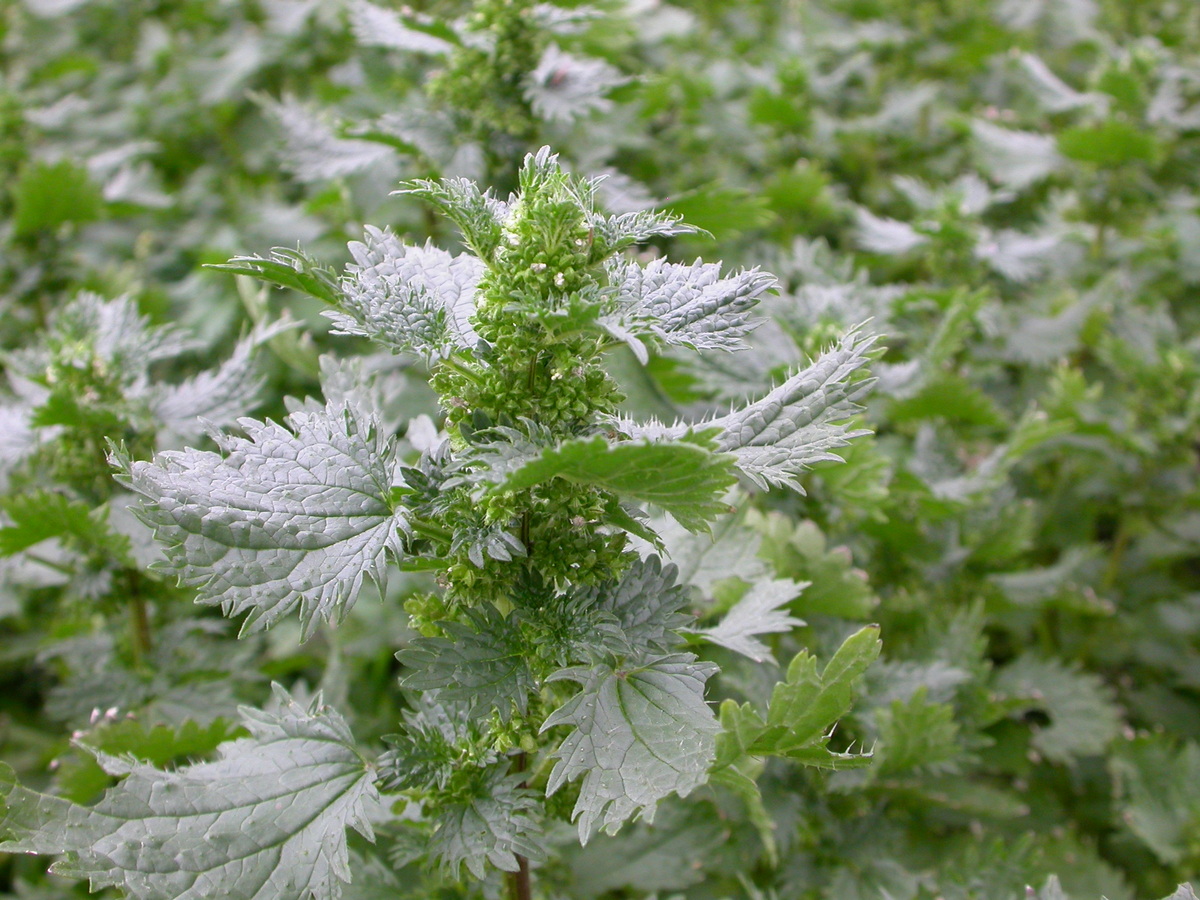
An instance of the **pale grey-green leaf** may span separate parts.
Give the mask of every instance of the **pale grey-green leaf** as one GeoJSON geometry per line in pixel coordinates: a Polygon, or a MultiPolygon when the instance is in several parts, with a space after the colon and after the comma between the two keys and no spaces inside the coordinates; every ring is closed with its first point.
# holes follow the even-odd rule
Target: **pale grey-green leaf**
{"type": "Polygon", "coordinates": [[[671,263],[659,258],[644,266],[634,261],[619,259],[609,265],[609,279],[616,286],[618,309],[605,320],[605,325],[625,331],[651,336],[669,345],[681,344],[700,349],[736,350],[746,348],[742,337],[757,325],[748,315],[765,293],[777,285],[773,277],[756,269],[743,271],[722,278],[720,265],[697,262],[690,265],[671,263]]]}
{"type": "Polygon", "coordinates": [[[222,452],[190,450],[161,452],[153,462],[133,462],[127,477],[129,486],[148,499],[142,514],[164,544],[168,567],[183,583],[198,588],[200,602],[220,604],[227,615],[248,614],[242,632],[267,628],[297,608],[306,637],[320,620],[338,621],[354,603],[366,578],[381,579],[387,549],[399,556],[404,517],[389,504],[393,455],[390,441],[368,420],[332,403],[324,409],[301,409],[287,418],[290,429],[271,422],[240,420],[247,438],[216,434],[222,452]]]}
{"type": "Polygon", "coordinates": [[[466,254],[454,256],[429,244],[422,247],[402,244],[392,233],[368,226],[363,242],[353,242],[348,246],[355,262],[348,266],[339,309],[324,313],[334,322],[338,333],[366,336],[394,350],[419,352],[433,357],[474,343],[474,333],[469,321],[474,305],[475,287],[484,267],[478,259],[466,254]]]}
{"type": "Polygon", "coordinates": [[[704,698],[705,681],[717,670],[712,663],[698,662],[693,655],[680,653],[646,660],[640,664],[615,669],[607,665],[563,670],[553,677],[581,682],[583,690],[545,720],[543,731],[561,724],[574,727],[553,755],[556,759],[546,790],[550,795],[570,781],[582,776],[579,797],[573,809],[583,843],[601,827],[612,833],[636,813],[651,821],[657,801],[673,793],[684,796],[703,783],[715,755],[715,736],[721,729],[704,698]]]}
{"type": "Polygon", "coordinates": [[[770,579],[754,583],[743,597],[729,610],[717,625],[697,631],[709,641],[746,656],[758,662],[774,661],[770,648],[758,638],[758,634],[785,633],[805,623],[787,613],[785,607],[800,594],[807,585],[787,579],[770,579]]]}
{"type": "Polygon", "coordinates": [[[355,750],[348,727],[340,715],[318,704],[303,708],[277,687],[277,711],[241,710],[250,737],[223,744],[218,759],[167,772],[135,760],[96,755],[107,771],[124,779],[91,809],[27,790],[0,776],[5,811],[0,826],[14,835],[0,850],[67,855],[54,869],[61,874],[89,878],[93,889],[116,886],[138,900],[335,900],[350,877],[346,830],[353,827],[369,838],[373,832],[365,810],[377,797],[370,770],[355,750]]]}

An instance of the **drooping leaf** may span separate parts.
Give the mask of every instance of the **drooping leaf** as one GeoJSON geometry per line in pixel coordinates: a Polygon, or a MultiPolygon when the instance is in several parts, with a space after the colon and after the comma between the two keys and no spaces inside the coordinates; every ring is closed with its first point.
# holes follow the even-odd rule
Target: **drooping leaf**
{"type": "Polygon", "coordinates": [[[704,697],[704,684],[717,668],[688,654],[671,654],[616,668],[603,664],[592,667],[561,670],[552,679],[579,681],[583,690],[545,720],[542,731],[564,724],[573,728],[553,755],[556,759],[546,790],[551,795],[567,782],[583,776],[573,813],[583,843],[601,826],[611,834],[636,813],[650,822],[657,802],[672,793],[685,796],[703,783],[715,752],[715,737],[720,728],[704,697]]]}
{"type": "Polygon", "coordinates": [[[732,457],[712,452],[712,443],[707,432],[699,434],[688,431],[673,442],[635,441],[610,442],[603,435],[569,440],[543,449],[532,445],[501,455],[506,445],[496,445],[496,451],[483,457],[491,469],[483,476],[497,484],[495,490],[522,490],[558,477],[577,484],[592,485],[630,499],[659,505],[691,531],[704,530],[708,521],[727,509],[718,499],[733,484],[732,457]]]}
{"type": "Polygon", "coordinates": [[[402,512],[391,506],[392,447],[371,421],[333,404],[294,412],[286,420],[291,429],[270,422],[240,421],[247,438],[216,434],[222,452],[188,450],[163,452],[152,462],[132,462],[125,477],[130,487],[145,497],[144,516],[164,544],[168,570],[199,591],[201,602],[220,604],[227,615],[248,614],[242,632],[267,628],[298,607],[304,636],[310,635],[319,620],[338,621],[355,601],[366,578],[382,578],[385,550],[400,555],[399,533],[407,526],[402,512]]]}
{"type": "Polygon", "coordinates": [[[370,838],[372,831],[366,809],[377,797],[370,770],[357,751],[343,717],[316,702],[304,709],[276,686],[277,711],[242,710],[249,737],[222,745],[220,759],[165,772],[135,759],[96,755],[108,773],[124,778],[94,808],[29,791],[17,783],[10,768],[0,765],[1,831],[11,835],[0,850],[66,856],[53,867],[58,874],[90,879],[93,889],[116,886],[138,900],[204,900],[217,896],[239,900],[336,900],[352,875],[348,865],[347,829],[353,828],[370,838]]]}
{"type": "Polygon", "coordinates": [[[223,264],[213,264],[210,268],[252,277],[279,287],[289,288],[313,297],[334,307],[341,298],[341,291],[336,271],[330,267],[323,266],[302,250],[277,247],[271,250],[269,257],[235,257],[223,264]]]}
{"type": "Polygon", "coordinates": [[[539,839],[541,830],[531,812],[540,806],[537,796],[523,787],[520,774],[507,774],[507,765],[494,766],[472,796],[444,806],[434,818],[435,830],[429,844],[429,854],[456,876],[464,865],[477,879],[486,875],[485,862],[503,871],[514,872],[518,870],[518,855],[535,862],[543,861],[547,855],[539,839]]]}

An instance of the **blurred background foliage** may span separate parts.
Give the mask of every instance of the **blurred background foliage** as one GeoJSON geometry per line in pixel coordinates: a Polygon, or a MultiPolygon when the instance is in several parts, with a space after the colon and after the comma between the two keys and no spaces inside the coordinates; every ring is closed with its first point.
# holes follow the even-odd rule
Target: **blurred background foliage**
{"type": "MultiPolygon", "coordinates": [[[[643,253],[762,267],[783,279],[750,353],[728,358],[612,359],[634,412],[685,419],[761,391],[855,324],[884,336],[862,422],[875,434],[806,479],[807,496],[760,494],[756,510],[701,540],[678,534],[670,547],[705,590],[698,609],[721,610],[765,574],[812,583],[789,609],[808,626],[774,642],[780,660],[807,646],[824,656],[861,622],[881,622],[885,647],[837,741],[875,747],[872,768],[824,775],[774,760],[761,774],[766,809],[750,812],[717,787],[665,805],[656,821],[579,848],[571,831],[535,879],[546,897],[981,898],[1155,898],[1200,875],[1200,187],[1200,6],[1187,0],[605,0],[590,6],[498,0],[396,4],[356,0],[8,0],[0,9],[0,577],[0,754],[29,782],[86,802],[108,779],[70,740],[164,764],[203,757],[233,733],[236,704],[264,701],[270,680],[327,694],[368,741],[392,729],[403,707],[393,654],[409,637],[403,603],[426,585],[416,574],[392,577],[386,602],[360,602],[347,624],[300,645],[295,624],[247,641],[149,568],[156,553],[105,461],[111,439],[135,456],[206,440],[197,413],[218,424],[285,413],[285,398],[339,390],[373,396],[398,434],[435,409],[418,362],[387,366],[347,339],[330,338],[315,302],[291,291],[268,291],[202,266],[284,245],[340,265],[365,222],[450,246],[457,235],[412,199],[389,194],[401,177],[470,176],[508,193],[522,154],[548,143],[580,174],[608,174],[601,200],[614,212],[665,206],[708,232],[656,242],[643,253]]],[[[363,853],[347,898],[491,896],[493,885],[461,885],[413,865],[414,852],[381,836],[390,864],[363,853]]],[[[0,896],[82,897],[86,887],[47,877],[40,859],[0,862],[0,896]]],[[[771,686],[735,655],[720,653],[713,699],[761,700],[771,686]]]]}

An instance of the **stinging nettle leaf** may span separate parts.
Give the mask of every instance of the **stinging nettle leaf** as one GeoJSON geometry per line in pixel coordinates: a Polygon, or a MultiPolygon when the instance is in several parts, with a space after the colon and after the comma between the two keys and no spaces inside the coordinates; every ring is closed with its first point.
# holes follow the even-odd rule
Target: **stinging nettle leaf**
{"type": "MultiPolygon", "coordinates": [[[[634,261],[618,260],[609,265],[609,277],[617,292],[618,310],[601,321],[615,333],[645,334],[670,345],[686,345],[698,349],[739,350],[746,346],[741,338],[759,324],[749,318],[749,312],[767,291],[777,286],[774,277],[755,269],[722,278],[720,265],[697,262],[690,265],[676,264],[657,259],[644,266],[634,261]]],[[[630,345],[642,361],[646,363],[646,350],[635,341],[630,345]]]]}
{"type": "Polygon", "coordinates": [[[664,566],[658,556],[652,555],[634,561],[622,575],[620,581],[586,590],[583,595],[584,605],[613,615],[624,642],[619,651],[624,654],[659,652],[668,653],[682,641],[678,632],[694,619],[690,614],[682,611],[689,601],[687,586],[677,583],[678,569],[672,564],[664,566]]]}
{"type": "Polygon", "coordinates": [[[540,806],[537,797],[521,785],[521,774],[507,774],[507,765],[494,767],[475,795],[442,808],[435,818],[436,829],[430,841],[429,852],[456,876],[463,865],[478,879],[486,877],[485,863],[489,862],[502,871],[515,872],[519,869],[518,855],[535,862],[543,861],[547,856],[539,840],[541,829],[535,818],[529,814],[540,806]]]}
{"type": "Polygon", "coordinates": [[[132,462],[123,480],[147,499],[142,514],[165,545],[166,567],[185,584],[198,588],[200,602],[219,604],[228,616],[248,613],[242,633],[267,628],[298,607],[305,639],[321,619],[338,622],[355,602],[366,578],[381,580],[386,550],[400,557],[400,535],[407,521],[390,503],[393,448],[372,421],[330,403],[324,409],[297,410],[285,420],[291,429],[272,423],[241,419],[247,438],[214,433],[222,452],[190,450],[161,452],[153,462],[132,462]]]}
{"type": "Polygon", "coordinates": [[[257,405],[266,381],[258,366],[257,353],[260,346],[276,335],[295,327],[297,323],[285,320],[271,325],[259,327],[237,344],[229,358],[214,370],[206,371],[176,385],[165,387],[152,394],[151,408],[156,418],[171,432],[187,440],[197,440],[211,427],[232,427],[238,418],[257,405]]]}
{"type": "Polygon", "coordinates": [[[216,896],[233,900],[337,900],[350,876],[346,829],[353,828],[371,840],[373,831],[365,810],[378,799],[371,770],[357,752],[344,718],[316,702],[304,709],[276,685],[277,711],[241,710],[250,737],[222,744],[219,759],[165,772],[139,760],[95,754],[108,773],[124,779],[91,808],[21,788],[8,766],[0,766],[0,831],[10,834],[0,851],[67,855],[52,868],[57,874],[90,879],[92,890],[116,886],[137,900],[207,900],[216,896]]]}
{"type": "Polygon", "coordinates": [[[742,598],[728,611],[717,625],[696,632],[709,641],[746,656],[757,662],[773,661],[771,650],[757,635],[785,632],[804,625],[803,621],[789,615],[784,607],[796,598],[807,585],[787,579],[771,579],[754,583],[742,598]]]}
{"type": "Polygon", "coordinates": [[[440,181],[420,180],[404,183],[395,194],[410,194],[431,203],[459,227],[467,246],[483,261],[490,261],[501,241],[505,222],[509,212],[508,203],[497,199],[488,191],[481,191],[473,181],[463,178],[448,178],[440,181]]]}
{"type": "Polygon", "coordinates": [[[351,29],[357,42],[362,46],[374,46],[410,52],[437,55],[443,55],[453,50],[454,46],[450,42],[424,31],[407,27],[395,12],[362,0],[354,0],[348,7],[351,29]]]}
{"type": "Polygon", "coordinates": [[[704,698],[704,682],[717,671],[713,664],[697,661],[693,655],[681,653],[647,659],[642,664],[615,669],[607,665],[566,669],[552,675],[552,680],[572,680],[584,685],[581,691],[544,721],[543,731],[562,724],[574,727],[553,755],[557,760],[548,780],[547,793],[552,794],[568,782],[582,775],[579,797],[573,811],[584,844],[601,826],[611,834],[636,813],[651,821],[658,801],[674,792],[684,796],[703,783],[715,755],[715,736],[721,729],[704,698]]]}
{"type": "Polygon", "coordinates": [[[212,264],[209,268],[252,277],[276,286],[293,289],[318,299],[329,305],[337,305],[342,297],[336,273],[332,268],[323,266],[302,250],[277,247],[271,250],[269,257],[235,257],[223,264],[212,264]]]}
{"type": "Polygon", "coordinates": [[[817,462],[841,459],[833,451],[867,432],[850,430],[844,422],[858,410],[857,401],[872,387],[872,379],[851,380],[851,376],[865,364],[876,337],[852,331],[808,368],[796,374],[761,399],[741,409],[697,423],[666,426],[656,423],[641,424],[622,419],[615,426],[632,437],[645,437],[655,440],[677,440],[690,430],[720,429],[716,439],[717,449],[734,455],[737,469],[759,487],[784,486],[803,493],[797,477],[817,462]]]}
{"type": "Polygon", "coordinates": [[[523,93],[538,117],[551,122],[568,122],[596,111],[607,111],[613,104],[604,94],[627,81],[620,71],[602,60],[591,58],[582,58],[563,52],[557,45],[551,44],[543,54],[538,64],[526,77],[523,93]]]}
{"type": "Polygon", "coordinates": [[[558,477],[579,484],[592,485],[638,501],[656,504],[667,511],[690,531],[701,531],[707,527],[707,522],[728,509],[719,499],[734,482],[731,456],[712,452],[708,433],[696,434],[686,430],[672,443],[645,441],[610,442],[602,435],[565,441],[553,447],[539,448],[531,445],[518,454],[504,455],[498,451],[482,458],[493,466],[482,477],[497,484],[496,490],[522,490],[558,477]]]}
{"type": "Polygon", "coordinates": [[[537,687],[527,661],[531,651],[522,639],[515,612],[506,617],[489,604],[485,607],[466,612],[467,622],[439,622],[448,637],[418,637],[410,647],[397,653],[395,658],[414,671],[401,678],[402,686],[421,691],[439,690],[439,700],[458,703],[485,716],[495,711],[506,722],[515,708],[522,716],[526,712],[529,694],[537,687]]]}
{"type": "Polygon", "coordinates": [[[402,244],[393,234],[368,226],[364,241],[348,244],[355,262],[348,266],[341,299],[326,314],[336,325],[335,333],[365,336],[393,350],[418,352],[431,356],[444,355],[451,350],[466,347],[474,343],[474,332],[468,320],[474,308],[475,287],[484,268],[478,258],[465,254],[454,256],[429,244],[420,247],[402,244]]]}

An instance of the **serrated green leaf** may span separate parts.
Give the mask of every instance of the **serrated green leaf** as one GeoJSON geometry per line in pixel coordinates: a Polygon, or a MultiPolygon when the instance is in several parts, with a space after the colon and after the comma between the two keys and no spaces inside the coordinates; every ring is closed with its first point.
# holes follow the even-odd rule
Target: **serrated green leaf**
{"type": "Polygon", "coordinates": [[[1048,759],[1062,763],[1072,763],[1077,757],[1101,754],[1119,732],[1122,718],[1112,699],[1112,692],[1097,676],[1072,669],[1057,659],[1043,659],[1031,654],[1023,654],[998,672],[994,686],[1001,693],[1023,702],[1024,708],[1041,710],[1050,718],[1049,724],[1034,730],[1032,745],[1048,759]]]}
{"type": "Polygon", "coordinates": [[[543,861],[547,856],[540,842],[540,826],[530,813],[540,805],[536,796],[522,786],[520,774],[507,774],[507,765],[494,767],[472,796],[446,805],[434,817],[435,830],[429,842],[429,854],[456,876],[464,865],[477,879],[486,875],[485,863],[490,863],[503,871],[514,872],[518,870],[518,855],[535,862],[543,861]]]}
{"type": "Polygon", "coordinates": [[[493,197],[490,191],[481,191],[474,182],[461,178],[449,178],[440,181],[418,180],[404,183],[396,193],[412,195],[430,202],[459,227],[466,245],[484,262],[490,262],[501,241],[504,225],[509,213],[508,204],[493,197]]]}
{"type": "Polygon", "coordinates": [[[950,704],[929,701],[927,687],[921,687],[907,700],[896,700],[876,713],[876,725],[879,735],[876,767],[871,774],[881,777],[915,770],[934,772],[944,771],[960,753],[958,738],[959,728],[954,718],[954,708],[950,704]]]}
{"type": "Polygon", "coordinates": [[[867,626],[848,637],[819,675],[815,658],[803,651],[794,658],[788,668],[786,681],[775,686],[769,705],[765,731],[755,742],[755,747],[785,753],[790,748],[798,748],[820,739],[835,722],[849,710],[854,683],[878,656],[881,648],[878,626],[867,626]]]}
{"type": "Polygon", "coordinates": [[[736,766],[746,756],[782,756],[808,766],[833,769],[855,768],[869,764],[871,755],[830,751],[827,746],[830,729],[850,708],[853,686],[879,654],[881,646],[878,626],[868,626],[847,638],[822,672],[817,672],[817,661],[806,650],[797,655],[789,666],[785,681],[774,686],[765,721],[750,703],[740,705],[729,699],[721,707],[722,732],[718,742],[717,767],[736,766]]]}
{"type": "Polygon", "coordinates": [[[331,306],[336,305],[342,296],[337,274],[332,268],[323,266],[302,250],[277,247],[272,249],[268,258],[256,257],[236,257],[223,264],[213,264],[209,268],[255,278],[278,287],[289,288],[313,297],[331,306]]]}
{"type": "Polygon", "coordinates": [[[467,254],[454,256],[429,244],[422,247],[402,244],[392,233],[368,226],[363,241],[348,245],[355,262],[348,266],[340,297],[325,315],[335,323],[335,333],[365,336],[394,351],[415,351],[433,357],[474,345],[476,339],[469,319],[474,310],[475,287],[484,269],[478,258],[467,254]]]}
{"type": "Polygon", "coordinates": [[[495,711],[506,722],[514,709],[523,716],[526,712],[529,694],[537,687],[527,661],[532,652],[522,637],[515,612],[506,617],[489,604],[466,613],[466,622],[439,622],[447,637],[420,637],[410,647],[397,653],[395,658],[414,671],[401,677],[401,685],[416,690],[438,690],[440,700],[461,704],[485,717],[495,711]]]}
{"type": "Polygon", "coordinates": [[[557,445],[499,462],[497,457],[488,477],[496,483],[495,491],[522,490],[558,477],[579,484],[591,485],[637,501],[651,503],[665,509],[690,531],[704,531],[708,522],[728,508],[719,499],[734,482],[732,456],[712,452],[712,443],[706,434],[688,434],[673,442],[633,441],[611,442],[602,435],[565,441],[557,445]]]}
{"type": "Polygon", "coordinates": [[[642,424],[619,419],[616,426],[625,434],[659,440],[677,440],[692,430],[718,429],[717,449],[734,454],[737,469],[762,489],[780,485],[803,493],[797,477],[817,462],[839,459],[833,451],[866,431],[852,431],[845,421],[858,411],[857,402],[873,384],[869,379],[855,381],[851,376],[867,362],[867,353],[876,339],[853,331],[807,369],[795,374],[761,399],[741,409],[688,426],[664,426],[658,423],[642,424]]]}
{"type": "Polygon", "coordinates": [[[1177,744],[1165,736],[1140,737],[1120,746],[1109,764],[1118,783],[1124,822],[1161,862],[1167,865],[1179,865],[1192,854],[1200,835],[1200,746],[1192,742],[1177,744]]]}
{"type": "Polygon", "coordinates": [[[29,493],[9,496],[0,501],[0,507],[12,523],[0,528],[0,557],[14,555],[50,538],[64,538],[76,541],[86,548],[103,548],[121,558],[129,553],[129,539],[111,532],[107,524],[108,507],[104,506],[93,509],[90,504],[55,491],[41,490],[29,493]]]}
{"type": "Polygon", "coordinates": [[[582,591],[579,598],[583,607],[610,614],[620,630],[620,639],[616,646],[607,647],[622,656],[659,652],[668,653],[683,640],[678,632],[694,619],[691,615],[682,611],[690,601],[687,587],[677,583],[678,569],[673,565],[664,566],[657,556],[652,555],[632,562],[619,581],[582,591]]]}
{"type": "Polygon", "coordinates": [[[243,633],[269,627],[298,607],[304,636],[309,635],[320,620],[339,621],[356,600],[366,578],[381,580],[386,551],[400,557],[400,531],[407,527],[403,513],[391,507],[393,452],[390,440],[367,421],[346,409],[329,404],[325,409],[300,410],[287,417],[291,430],[271,422],[241,421],[248,438],[216,435],[223,452],[167,451],[151,462],[134,462],[125,476],[131,488],[148,499],[142,512],[164,546],[168,568],[184,583],[198,588],[201,602],[220,604],[227,615],[249,614],[243,623],[243,633]]]}
{"type": "Polygon", "coordinates": [[[0,798],[4,805],[0,831],[11,835],[0,850],[65,856],[53,869],[61,875],[89,878],[93,889],[116,886],[138,900],[205,900],[217,896],[239,900],[339,898],[342,884],[351,880],[345,832],[350,828],[372,836],[365,807],[377,798],[371,772],[357,752],[345,720],[317,703],[303,709],[277,686],[275,712],[243,709],[243,719],[252,736],[222,745],[220,759],[167,772],[133,759],[96,754],[107,772],[124,778],[94,807],[84,807],[20,787],[8,766],[0,765],[0,798]]]}
{"type": "Polygon", "coordinates": [[[542,731],[564,724],[573,728],[552,756],[557,759],[546,787],[551,795],[567,782],[583,776],[573,813],[583,843],[601,827],[612,834],[635,813],[651,822],[657,801],[673,793],[685,796],[703,783],[715,753],[715,737],[720,728],[704,699],[704,684],[717,668],[688,654],[671,654],[615,669],[608,665],[562,670],[551,679],[581,682],[582,690],[545,720],[542,731]]]}
{"type": "MultiPolygon", "coordinates": [[[[669,345],[686,345],[698,349],[740,350],[746,347],[743,337],[758,324],[750,319],[749,313],[775,284],[775,278],[757,270],[744,271],[722,278],[720,265],[696,262],[689,266],[654,260],[644,266],[637,261],[613,260],[609,267],[609,281],[616,286],[618,309],[601,320],[608,327],[619,326],[622,333],[645,336],[669,345]]],[[[645,349],[636,341],[631,346],[645,364],[647,360],[645,349]]]]}

